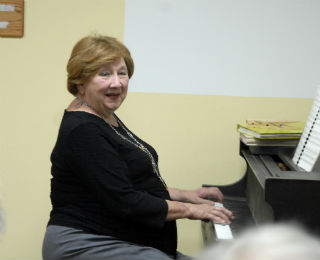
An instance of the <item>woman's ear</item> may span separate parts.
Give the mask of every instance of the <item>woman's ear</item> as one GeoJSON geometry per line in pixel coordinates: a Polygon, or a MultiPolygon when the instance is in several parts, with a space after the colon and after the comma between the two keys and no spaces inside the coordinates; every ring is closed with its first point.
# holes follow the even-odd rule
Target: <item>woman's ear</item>
{"type": "Polygon", "coordinates": [[[79,94],[82,96],[84,95],[85,91],[85,89],[84,84],[79,84],[78,86],[77,84],[77,89],[79,94]]]}

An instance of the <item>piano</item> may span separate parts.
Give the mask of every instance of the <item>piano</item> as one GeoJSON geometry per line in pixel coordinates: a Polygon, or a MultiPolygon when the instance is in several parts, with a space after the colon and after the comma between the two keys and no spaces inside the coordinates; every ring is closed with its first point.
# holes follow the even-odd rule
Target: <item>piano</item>
{"type": "Polygon", "coordinates": [[[248,146],[240,141],[240,154],[245,160],[247,164],[247,169],[245,175],[239,180],[232,184],[226,185],[203,184],[204,187],[214,186],[219,188],[224,195],[223,206],[233,211],[235,218],[230,225],[223,225],[217,224],[212,221],[207,222],[201,221],[203,239],[206,245],[220,239],[231,239],[237,236],[245,229],[250,226],[259,225],[270,222],[285,221],[292,221],[297,222],[304,226],[315,234],[320,235],[320,171],[307,172],[295,165],[292,161],[295,147],[260,147],[248,146]]]}

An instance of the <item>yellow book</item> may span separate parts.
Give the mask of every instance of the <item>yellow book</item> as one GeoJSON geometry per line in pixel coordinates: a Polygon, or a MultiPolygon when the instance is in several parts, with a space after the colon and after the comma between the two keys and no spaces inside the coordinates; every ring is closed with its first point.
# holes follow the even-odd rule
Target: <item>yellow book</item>
{"type": "Polygon", "coordinates": [[[265,139],[299,139],[302,134],[304,129],[305,123],[300,121],[265,121],[251,120],[247,120],[245,125],[241,123],[237,124],[237,131],[243,134],[252,136],[256,138],[265,139]]]}

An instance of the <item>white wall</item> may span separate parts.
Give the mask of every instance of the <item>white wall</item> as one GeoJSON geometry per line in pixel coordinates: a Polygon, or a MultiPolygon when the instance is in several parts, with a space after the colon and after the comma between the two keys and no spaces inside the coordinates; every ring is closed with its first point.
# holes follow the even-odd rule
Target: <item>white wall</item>
{"type": "Polygon", "coordinates": [[[182,0],[126,0],[125,30],[125,42],[132,51],[137,66],[135,75],[131,82],[131,91],[138,92],[204,94],[239,96],[283,97],[298,97],[309,98],[314,97],[317,85],[320,81],[320,0],[182,0]]]}

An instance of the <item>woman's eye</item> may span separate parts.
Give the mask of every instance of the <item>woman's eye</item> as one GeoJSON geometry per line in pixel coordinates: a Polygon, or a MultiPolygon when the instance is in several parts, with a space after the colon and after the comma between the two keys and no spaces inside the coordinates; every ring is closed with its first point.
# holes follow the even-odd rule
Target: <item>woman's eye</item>
{"type": "Polygon", "coordinates": [[[127,72],[126,71],[122,71],[117,74],[121,76],[126,76],[127,74],[127,72]]]}
{"type": "Polygon", "coordinates": [[[100,75],[101,76],[105,77],[110,75],[110,73],[105,71],[103,72],[101,72],[100,75]]]}

